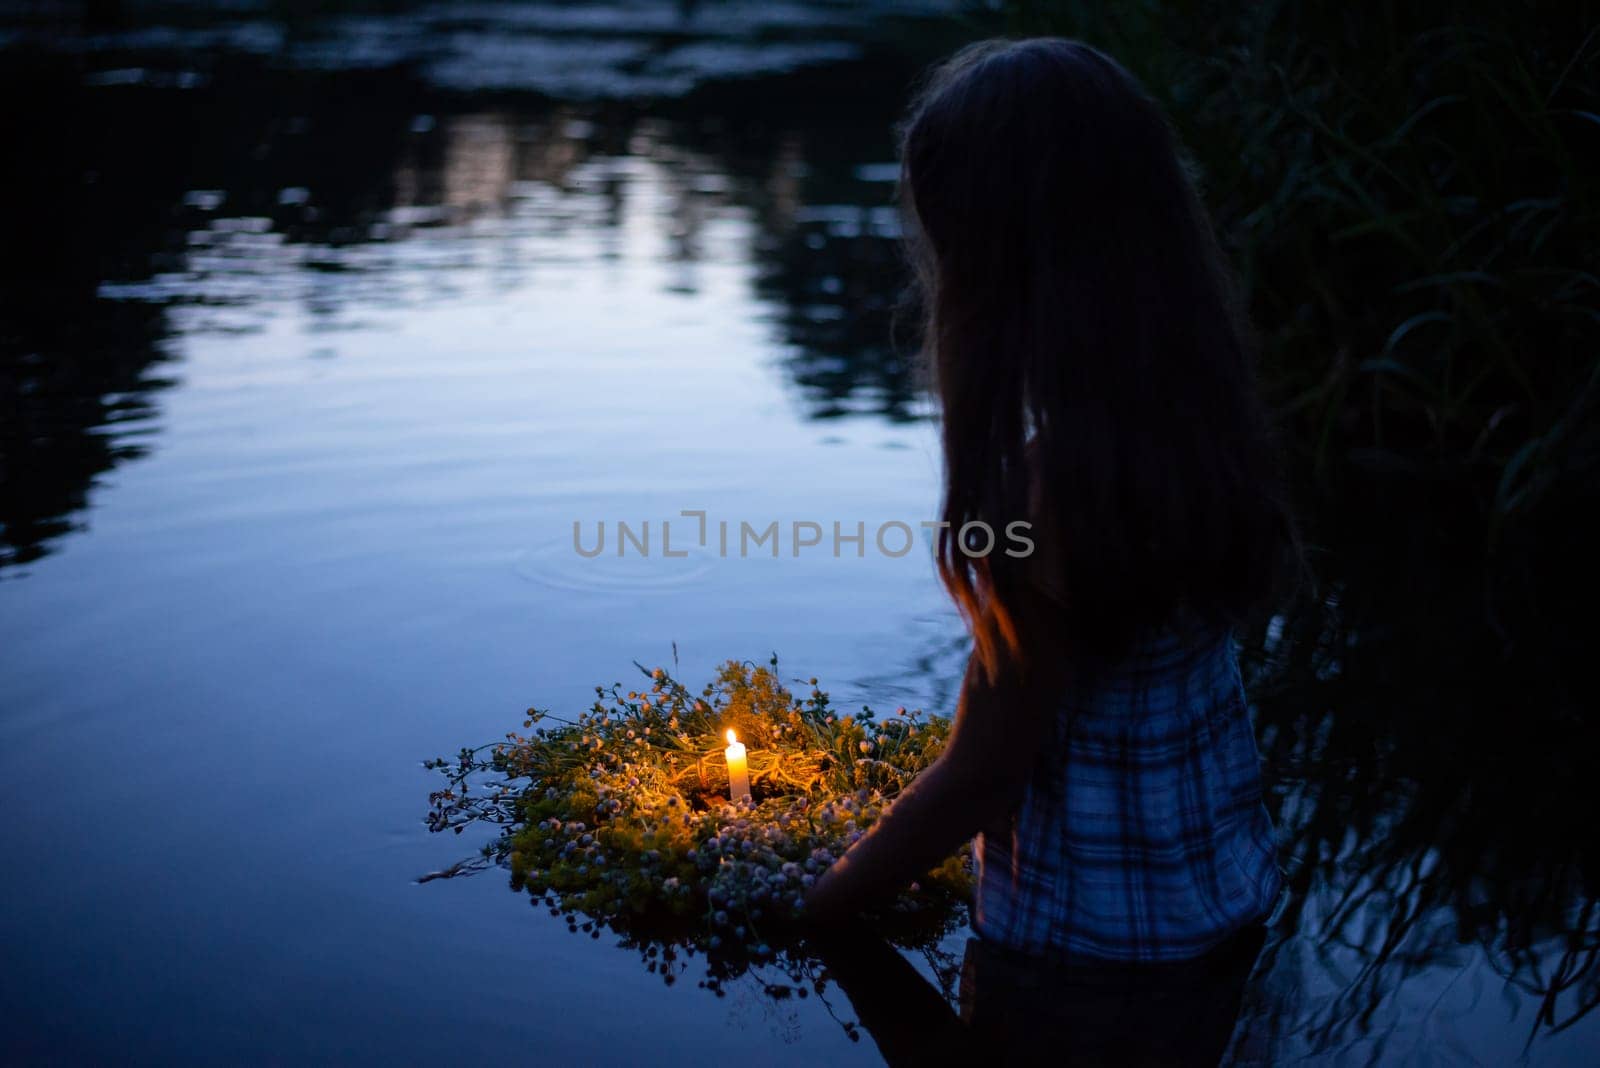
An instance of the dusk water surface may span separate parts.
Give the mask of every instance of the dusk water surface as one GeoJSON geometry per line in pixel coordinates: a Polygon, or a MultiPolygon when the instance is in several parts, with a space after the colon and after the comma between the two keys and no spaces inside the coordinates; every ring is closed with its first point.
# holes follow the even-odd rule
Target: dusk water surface
{"type": "MultiPolygon", "coordinates": [[[[873,23],[844,6],[640,5],[489,8],[283,29],[266,20],[99,31],[70,38],[21,22],[2,44],[38,94],[40,116],[21,125],[40,173],[25,212],[44,298],[14,325],[7,400],[40,426],[38,450],[10,472],[0,556],[0,796],[6,809],[1,1052],[6,1060],[215,1061],[535,1059],[543,1063],[876,1063],[871,1039],[850,1040],[844,998],[771,1001],[751,982],[717,998],[687,979],[669,987],[610,939],[577,935],[509,889],[501,872],[418,885],[416,878],[469,855],[481,839],[427,834],[425,759],[503,736],[529,704],[573,711],[640,661],[703,680],[720,660],[780,655],[788,675],[820,677],[839,703],[949,711],[964,645],[924,547],[890,558],[872,543],[877,526],[936,515],[939,468],[935,428],[893,324],[900,285],[891,126],[913,73],[956,32],[905,4],[873,23]],[[780,556],[717,552],[717,522],[781,527],[780,556]],[[616,557],[616,522],[652,528],[652,557],[616,557]],[[588,545],[603,521],[608,552],[587,560],[572,550],[575,522],[588,545]],[[823,545],[792,553],[794,522],[820,523],[823,545]],[[683,510],[704,510],[713,536],[702,549],[683,510]],[[832,524],[868,539],[833,552],[832,524]],[[661,555],[663,521],[688,557],[661,555]]],[[[1431,952],[1373,957],[1403,896],[1331,925],[1340,897],[1367,877],[1338,864],[1386,824],[1381,807],[1299,870],[1321,870],[1246,999],[1239,1059],[1282,1061],[1314,1052],[1350,1061],[1582,1063],[1596,1047],[1593,1017],[1553,1034],[1534,1019],[1547,990],[1508,975],[1493,947],[1456,935],[1448,909],[1421,916],[1431,952]]],[[[1269,768],[1277,811],[1302,823],[1343,769],[1269,768]]],[[[1405,857],[1422,881],[1434,863],[1426,845],[1405,857]]],[[[1259,651],[1282,654],[1282,621],[1259,651]]]]}

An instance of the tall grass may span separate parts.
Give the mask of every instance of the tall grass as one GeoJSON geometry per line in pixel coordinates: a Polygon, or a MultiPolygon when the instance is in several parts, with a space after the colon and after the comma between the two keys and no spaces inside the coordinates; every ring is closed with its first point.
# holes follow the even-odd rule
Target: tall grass
{"type": "Polygon", "coordinates": [[[1593,5],[1468,0],[1373,6],[1285,2],[1015,2],[1005,9],[1009,32],[1075,35],[1108,48],[1165,101],[1197,163],[1222,234],[1243,276],[1261,339],[1263,368],[1300,457],[1319,479],[1336,479],[1348,466],[1379,467],[1460,483],[1475,496],[1490,546],[1556,491],[1600,474],[1595,414],[1600,397],[1600,213],[1595,180],[1600,173],[1600,20],[1593,5]]]}

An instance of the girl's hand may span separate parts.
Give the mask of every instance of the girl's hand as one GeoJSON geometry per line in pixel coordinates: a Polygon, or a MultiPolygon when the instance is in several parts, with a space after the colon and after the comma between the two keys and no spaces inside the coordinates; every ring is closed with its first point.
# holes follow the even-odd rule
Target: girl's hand
{"type": "MultiPolygon", "coordinates": [[[[826,925],[851,916],[875,901],[887,898],[938,864],[978,832],[1007,818],[1023,795],[1033,770],[1032,755],[1038,753],[1068,681],[1067,667],[1059,649],[1032,648],[1026,668],[1010,659],[991,677],[975,658],[969,662],[953,729],[942,755],[904,790],[872,828],[818,879],[804,898],[806,915],[813,922],[826,925]]],[[[1036,626],[1027,633],[1050,633],[1036,626]]]]}
{"type": "Polygon", "coordinates": [[[803,901],[803,922],[808,926],[823,928],[839,927],[849,922],[854,916],[839,893],[840,869],[847,862],[841,858],[821,874],[810,889],[806,891],[803,901]]]}

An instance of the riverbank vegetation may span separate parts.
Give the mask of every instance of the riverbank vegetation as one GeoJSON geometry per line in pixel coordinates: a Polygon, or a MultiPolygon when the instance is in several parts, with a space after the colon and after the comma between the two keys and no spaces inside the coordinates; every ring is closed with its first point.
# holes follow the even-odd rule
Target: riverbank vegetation
{"type": "Polygon", "coordinates": [[[1377,11],[1274,0],[1263,4],[1015,2],[1006,6],[1006,27],[1011,33],[1067,33],[1104,46],[1137,73],[1167,107],[1196,160],[1220,233],[1239,268],[1261,342],[1263,369],[1304,469],[1322,479],[1340,479],[1350,466],[1423,476],[1468,492],[1482,521],[1476,532],[1496,548],[1548,506],[1595,480],[1600,441],[1593,417],[1600,398],[1600,203],[1595,176],[1600,172],[1600,25],[1592,5],[1426,1],[1377,11]]]}

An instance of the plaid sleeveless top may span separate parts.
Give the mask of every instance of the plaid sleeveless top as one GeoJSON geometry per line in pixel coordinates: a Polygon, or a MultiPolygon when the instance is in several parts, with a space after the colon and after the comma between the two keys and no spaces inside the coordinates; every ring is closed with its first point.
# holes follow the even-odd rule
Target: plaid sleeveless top
{"type": "Polygon", "coordinates": [[[1271,911],[1282,888],[1272,826],[1262,800],[1257,752],[1230,631],[1198,641],[1162,634],[1067,694],[1039,755],[1021,804],[1004,825],[984,832],[977,841],[979,876],[973,924],[980,937],[1005,948],[1062,961],[1085,958],[1127,961],[1177,960],[1197,956],[1271,911]]]}

